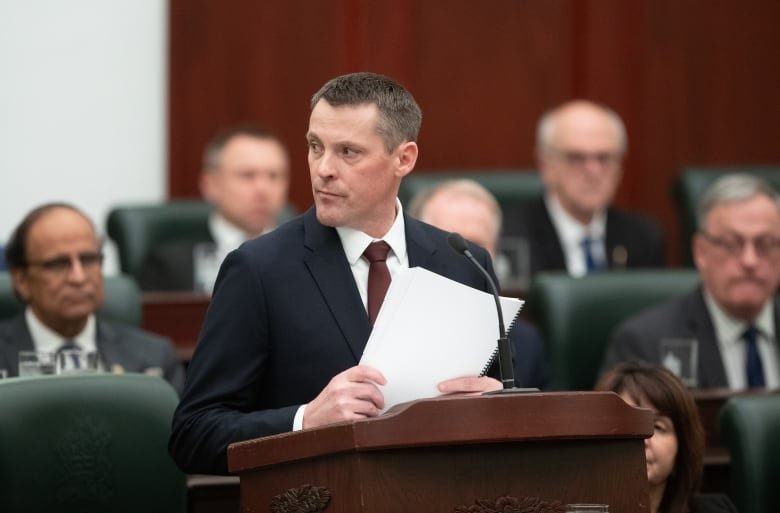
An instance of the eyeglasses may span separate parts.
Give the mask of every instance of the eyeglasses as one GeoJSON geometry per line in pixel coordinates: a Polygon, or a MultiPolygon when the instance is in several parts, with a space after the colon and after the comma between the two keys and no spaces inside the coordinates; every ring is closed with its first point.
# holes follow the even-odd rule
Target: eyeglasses
{"type": "Polygon", "coordinates": [[[91,271],[100,268],[103,261],[104,255],[100,252],[83,252],[73,257],[65,255],[46,260],[35,262],[28,262],[27,265],[30,266],[40,267],[43,271],[53,274],[62,275],[71,271],[73,267],[75,259],[78,259],[81,266],[85,271],[91,271]]]}
{"type": "Polygon", "coordinates": [[[561,150],[553,149],[552,152],[568,166],[573,167],[584,167],[589,161],[593,161],[600,166],[611,168],[617,166],[622,159],[623,155],[619,152],[600,152],[590,153],[571,150],[561,150]]]}
{"type": "Polygon", "coordinates": [[[780,238],[772,236],[762,236],[752,240],[747,240],[743,238],[735,236],[720,237],[711,235],[705,232],[701,232],[701,235],[710,243],[731,257],[740,257],[743,253],[748,245],[752,245],[756,255],[762,258],[774,258],[780,255],[780,238]]]}

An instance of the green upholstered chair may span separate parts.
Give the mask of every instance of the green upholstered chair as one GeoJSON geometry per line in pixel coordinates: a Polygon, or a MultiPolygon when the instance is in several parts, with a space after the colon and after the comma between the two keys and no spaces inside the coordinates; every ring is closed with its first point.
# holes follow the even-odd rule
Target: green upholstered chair
{"type": "Polygon", "coordinates": [[[178,401],[175,391],[163,379],[139,374],[76,374],[4,379],[0,382],[0,511],[11,513],[36,512],[81,513],[184,513],[186,509],[186,480],[168,454],[167,445],[173,412],[178,401]]]}
{"type": "Polygon", "coordinates": [[[552,369],[554,388],[564,390],[591,390],[597,379],[612,332],[623,320],[651,306],[691,290],[698,282],[698,274],[693,270],[627,270],[595,274],[581,278],[574,278],[563,272],[539,272],[534,278],[527,298],[529,311],[544,336],[552,369]]]}
{"type": "Polygon", "coordinates": [[[692,264],[691,243],[692,235],[696,232],[698,219],[697,212],[698,200],[706,189],[718,178],[727,174],[743,172],[755,175],[766,181],[780,192],[780,166],[729,166],[727,167],[694,167],[684,168],[676,180],[674,187],[675,198],[679,212],[682,242],[681,247],[684,251],[684,255],[687,263],[692,264]]]}
{"type": "Polygon", "coordinates": [[[774,513],[778,511],[780,503],[780,396],[776,393],[771,395],[749,395],[733,397],[727,401],[720,414],[720,433],[731,453],[731,469],[732,495],[740,513],[774,513]]]}
{"type": "MultiPolygon", "coordinates": [[[[140,327],[142,314],[141,299],[141,294],[135,280],[126,275],[106,276],[104,282],[104,303],[98,313],[108,319],[140,327]]],[[[11,317],[24,309],[24,305],[14,292],[9,272],[0,272],[0,320],[11,317]]]]}
{"type": "Polygon", "coordinates": [[[404,207],[408,207],[409,203],[414,196],[422,190],[441,181],[453,179],[471,178],[481,184],[495,196],[505,215],[515,207],[541,195],[543,191],[543,185],[536,171],[519,169],[489,170],[473,169],[475,170],[441,171],[426,172],[417,170],[403,179],[399,191],[399,197],[404,207]]]}
{"type": "Polygon", "coordinates": [[[139,280],[143,262],[151,250],[159,244],[178,241],[194,241],[205,240],[209,238],[208,218],[213,208],[209,203],[195,200],[184,200],[153,204],[117,206],[110,211],[107,221],[107,234],[117,244],[121,271],[139,280]]]}

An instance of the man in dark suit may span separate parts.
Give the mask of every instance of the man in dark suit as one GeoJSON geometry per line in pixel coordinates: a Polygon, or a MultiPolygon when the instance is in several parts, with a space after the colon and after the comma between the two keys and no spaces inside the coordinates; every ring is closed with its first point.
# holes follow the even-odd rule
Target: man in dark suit
{"type": "MultiPolygon", "coordinates": [[[[441,182],[419,192],[409,204],[408,214],[434,226],[449,232],[457,232],[469,241],[478,245],[487,250],[493,262],[496,262],[498,241],[501,230],[502,215],[500,207],[491,193],[476,181],[468,179],[460,179],[441,182]]],[[[514,357],[514,369],[516,386],[543,389],[547,388],[551,377],[542,339],[537,329],[522,318],[516,318],[508,335],[512,346],[514,357]]]]}
{"type": "Polygon", "coordinates": [[[6,249],[6,255],[15,290],[27,305],[24,313],[0,324],[0,368],[5,368],[11,377],[18,374],[18,351],[26,350],[56,351],[63,348],[97,352],[100,366],[110,372],[144,372],[165,377],[179,392],[183,386],[184,372],[169,341],[134,328],[98,318],[95,313],[103,301],[102,256],[99,239],[90,220],[79,210],[68,204],[53,203],[41,206],[30,212],[15,230],[6,249]]]}
{"type": "Polygon", "coordinates": [[[698,355],[697,384],[699,388],[730,388],[734,390],[764,386],[776,389],[780,384],[780,359],[777,340],[777,331],[780,309],[776,294],[780,280],[780,197],[767,183],[748,175],[730,175],[717,180],[701,198],[699,209],[699,229],[692,242],[694,258],[701,280],[701,286],[682,297],[650,309],[624,322],[615,332],[604,363],[605,370],[620,361],[638,359],[674,367],[686,365],[673,355],[662,355],[661,342],[665,339],[687,339],[696,341],[698,355]]]}
{"type": "Polygon", "coordinates": [[[175,241],[153,249],[143,264],[139,284],[143,290],[195,290],[211,292],[218,268],[225,256],[243,242],[273,229],[279,221],[286,203],[289,183],[289,160],[287,152],[280,140],[270,133],[256,127],[245,125],[228,128],[216,135],[209,143],[204,152],[200,186],[202,196],[215,207],[209,219],[209,237],[199,241],[175,241]]]}
{"type": "MultiPolygon", "coordinates": [[[[315,206],[301,216],[232,252],[223,263],[174,421],[169,447],[175,460],[187,472],[226,473],[226,446],[236,441],[337,422],[377,416],[385,402],[378,386],[386,383],[380,371],[358,363],[371,330],[372,271],[363,253],[374,244],[390,249],[386,263],[391,275],[404,267],[420,266],[478,289],[487,290],[486,280],[447,245],[445,232],[404,215],[396,195],[402,178],[413,170],[418,155],[417,139],[422,112],[410,93],[391,79],[370,73],[356,73],[331,79],[312,98],[308,134],[308,159],[315,206]]],[[[496,379],[475,376],[451,379],[438,385],[442,393],[481,392],[502,387],[496,379]]],[[[475,247],[475,256],[492,272],[487,252],[475,247]]]]}
{"type": "Polygon", "coordinates": [[[543,115],[537,127],[537,161],[546,192],[544,197],[514,210],[505,219],[505,235],[525,238],[529,243],[531,273],[548,270],[567,270],[572,276],[581,276],[593,271],[620,268],[660,267],[664,265],[664,246],[662,232],[655,222],[639,215],[610,206],[622,176],[622,162],[627,146],[625,127],[619,116],[611,110],[590,102],[578,100],[564,104],[543,115]]]}

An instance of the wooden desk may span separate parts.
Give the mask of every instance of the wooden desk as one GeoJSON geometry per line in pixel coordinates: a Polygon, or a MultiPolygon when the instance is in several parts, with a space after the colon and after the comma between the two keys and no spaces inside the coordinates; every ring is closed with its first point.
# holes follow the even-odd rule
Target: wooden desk
{"type": "Polygon", "coordinates": [[[172,340],[181,359],[186,362],[190,360],[198,339],[201,327],[210,299],[208,295],[189,292],[145,292],[142,296],[142,325],[145,330],[168,337],[172,340]]]}

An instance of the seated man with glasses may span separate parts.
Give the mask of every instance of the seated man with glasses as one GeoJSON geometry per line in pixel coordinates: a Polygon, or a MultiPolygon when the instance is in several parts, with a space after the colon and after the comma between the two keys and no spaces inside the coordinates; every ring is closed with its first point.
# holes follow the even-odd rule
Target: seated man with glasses
{"type": "Polygon", "coordinates": [[[650,309],[626,321],[616,330],[603,367],[610,368],[618,362],[633,359],[661,363],[661,341],[673,339],[697,340],[697,380],[699,388],[728,388],[735,390],[759,387],[776,388],[780,385],[780,356],[778,351],[777,334],[780,305],[776,297],[780,278],[780,195],[762,180],[746,174],[734,174],[719,178],[701,197],[698,208],[698,231],[691,240],[694,259],[702,285],[686,295],[650,309]]]}
{"type": "Polygon", "coordinates": [[[662,233],[656,223],[644,217],[610,206],[622,176],[622,162],[627,146],[626,132],[622,121],[616,113],[602,106],[586,101],[579,100],[566,103],[546,113],[538,122],[536,150],[539,169],[546,193],[543,197],[510,213],[505,220],[504,235],[525,238],[530,246],[530,271],[565,270],[575,278],[592,272],[616,268],[662,267],[664,263],[664,245],[662,233]]]}
{"type": "Polygon", "coordinates": [[[15,229],[6,248],[6,257],[15,291],[26,304],[25,312],[0,324],[0,369],[5,369],[10,377],[18,375],[18,351],[34,350],[52,352],[64,349],[97,352],[100,367],[111,372],[145,372],[165,377],[179,392],[183,386],[184,372],[171,344],[167,339],[97,317],[95,313],[102,303],[104,294],[101,243],[92,223],[81,211],[68,204],[50,203],[39,207],[30,212],[15,229]]]}

